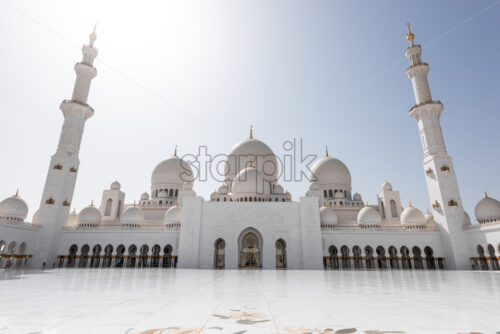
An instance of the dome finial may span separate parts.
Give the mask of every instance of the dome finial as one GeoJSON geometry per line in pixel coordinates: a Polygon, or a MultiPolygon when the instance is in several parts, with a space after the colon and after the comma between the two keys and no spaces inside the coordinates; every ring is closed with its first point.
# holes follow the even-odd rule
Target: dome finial
{"type": "Polygon", "coordinates": [[[136,201],[134,200],[133,206],[135,207],[136,205],[136,201]]]}
{"type": "Polygon", "coordinates": [[[92,199],[90,206],[94,207],[92,206],[94,206],[94,201],[92,199]]]}
{"type": "Polygon", "coordinates": [[[250,134],[249,139],[253,139],[253,125],[250,125],[250,134]]]}
{"type": "Polygon", "coordinates": [[[76,214],[76,208],[73,208],[73,212],[71,213],[76,214]]]}
{"type": "Polygon", "coordinates": [[[368,207],[369,205],[368,201],[366,201],[365,207],[368,207]]]}
{"type": "Polygon", "coordinates": [[[16,192],[17,193],[13,196],[18,197],[19,197],[19,189],[17,189],[16,192]]]}
{"type": "Polygon", "coordinates": [[[409,41],[411,46],[413,46],[413,41],[415,36],[411,31],[410,27],[410,23],[407,23],[407,28],[408,32],[406,37],[408,41],[409,41]]]}
{"type": "Polygon", "coordinates": [[[327,144],[326,149],[325,156],[328,157],[329,157],[328,146],[327,144]]]}
{"type": "Polygon", "coordinates": [[[409,207],[412,207],[411,201],[409,201],[409,207]]]}
{"type": "Polygon", "coordinates": [[[177,145],[175,145],[174,152],[174,157],[177,157],[177,145]]]}
{"type": "Polygon", "coordinates": [[[483,198],[488,198],[488,195],[486,191],[484,193],[485,197],[483,198]]]}
{"type": "Polygon", "coordinates": [[[95,41],[97,38],[96,32],[97,22],[94,27],[94,29],[92,33],[91,33],[89,37],[90,37],[90,39],[89,46],[93,46],[95,41]]]}

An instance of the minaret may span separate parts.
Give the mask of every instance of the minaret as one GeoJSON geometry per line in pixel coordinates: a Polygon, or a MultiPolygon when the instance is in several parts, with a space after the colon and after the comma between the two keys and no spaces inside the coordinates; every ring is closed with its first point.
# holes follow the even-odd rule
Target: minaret
{"type": "Polygon", "coordinates": [[[421,61],[422,47],[414,43],[414,36],[408,23],[408,30],[407,39],[410,45],[406,50],[406,57],[410,60],[410,65],[406,71],[407,75],[412,81],[416,104],[408,113],[417,121],[425,158],[423,163],[429,196],[433,210],[433,216],[440,229],[446,264],[448,269],[470,269],[470,264],[465,235],[462,228],[465,219],[465,215],[452,159],[447,153],[440,124],[440,116],[444,108],[440,101],[433,101],[431,95],[427,77],[429,70],[429,65],[421,61]]]}
{"type": "Polygon", "coordinates": [[[82,47],[83,59],[75,65],[76,79],[71,100],[65,100],[61,103],[60,108],[64,116],[64,121],[56,153],[51,158],[50,163],[39,210],[39,224],[42,225],[32,265],[40,266],[44,261],[49,268],[56,261],[60,235],[68,217],[73,196],[79,165],[79,160],[78,156],[86,120],[93,115],[94,111],[87,103],[91,80],[96,76],[97,72],[93,62],[98,52],[94,45],[96,37],[95,29],[90,35],[90,42],[82,47]]]}

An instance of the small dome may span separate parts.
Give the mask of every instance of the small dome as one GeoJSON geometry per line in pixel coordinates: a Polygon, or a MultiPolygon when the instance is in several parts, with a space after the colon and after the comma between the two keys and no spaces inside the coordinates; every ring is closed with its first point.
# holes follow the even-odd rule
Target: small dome
{"type": "Polygon", "coordinates": [[[128,208],[122,213],[121,219],[121,223],[131,225],[140,224],[143,222],[144,218],[144,214],[142,209],[137,206],[132,206],[128,208]]]}
{"type": "Polygon", "coordinates": [[[170,185],[174,184],[178,185],[182,185],[186,182],[193,182],[193,178],[194,179],[192,170],[188,163],[176,156],[172,156],[158,164],[153,171],[151,179],[151,183],[153,187],[159,187],[163,185],[170,185]]]}
{"type": "Polygon", "coordinates": [[[68,215],[67,225],[73,225],[73,226],[77,224],[78,220],[78,212],[77,214],[76,209],[72,209],[74,210],[68,215]]]}
{"type": "Polygon", "coordinates": [[[236,177],[232,187],[232,194],[249,194],[268,195],[271,193],[270,188],[270,183],[266,179],[263,173],[256,168],[252,167],[247,167],[240,172],[236,177]]]}
{"type": "Polygon", "coordinates": [[[500,220],[500,202],[493,198],[486,196],[480,201],[479,201],[475,208],[475,212],[476,218],[480,223],[488,221],[500,220]]]}
{"type": "Polygon", "coordinates": [[[464,210],[465,219],[464,226],[468,226],[472,225],[471,222],[471,220],[469,214],[465,211],[464,210]]]}
{"type": "Polygon", "coordinates": [[[321,189],[320,188],[319,185],[315,182],[311,182],[309,188],[309,190],[313,191],[317,191],[321,189]]]}
{"type": "Polygon", "coordinates": [[[353,200],[356,201],[362,201],[362,197],[359,193],[355,193],[353,196],[353,200]]]}
{"type": "Polygon", "coordinates": [[[40,223],[40,209],[38,209],[34,214],[32,218],[32,224],[37,225],[41,224],[40,223]]]}
{"type": "Polygon", "coordinates": [[[111,190],[119,190],[121,189],[121,185],[117,180],[113,182],[110,187],[111,190]]]}
{"type": "Polygon", "coordinates": [[[141,196],[141,200],[149,200],[149,194],[146,192],[144,192],[141,196]]]}
{"type": "Polygon", "coordinates": [[[343,192],[339,191],[335,193],[334,198],[337,199],[344,199],[344,195],[343,192]]]}
{"type": "Polygon", "coordinates": [[[227,186],[223,184],[223,185],[220,186],[218,190],[218,193],[221,194],[227,194],[228,190],[227,186]]]}
{"type": "Polygon", "coordinates": [[[338,223],[338,219],[336,214],[335,213],[331,208],[326,206],[322,206],[320,209],[320,219],[321,225],[335,225],[338,223]]]}
{"type": "Polygon", "coordinates": [[[276,194],[283,194],[284,190],[282,186],[278,184],[277,184],[275,185],[274,185],[273,189],[273,193],[276,194]]]}
{"type": "Polygon", "coordinates": [[[376,209],[372,207],[366,206],[360,210],[358,214],[357,219],[359,225],[380,225],[381,223],[381,219],[380,215],[376,209]]]}
{"type": "Polygon", "coordinates": [[[317,161],[312,167],[309,174],[309,182],[316,182],[321,185],[334,185],[340,188],[349,189],[351,188],[351,176],[349,171],[345,164],[341,161],[337,159],[333,158],[329,156],[325,156],[317,161]]]}
{"type": "Polygon", "coordinates": [[[164,216],[164,223],[168,223],[172,224],[172,223],[176,224],[180,224],[181,223],[182,213],[182,208],[179,206],[175,205],[175,206],[170,207],[166,212],[164,216]]]}
{"type": "Polygon", "coordinates": [[[393,189],[391,183],[387,182],[386,180],[382,185],[383,192],[384,191],[392,191],[393,189]]]}
{"type": "Polygon", "coordinates": [[[401,222],[401,224],[406,225],[424,225],[425,223],[425,217],[423,213],[418,209],[410,205],[410,206],[405,209],[402,213],[400,218],[401,222]]]}
{"type": "Polygon", "coordinates": [[[14,195],[3,200],[0,204],[0,217],[9,217],[21,219],[23,220],[26,219],[28,212],[28,206],[24,200],[20,197],[18,195],[14,195]]]}
{"type": "Polygon", "coordinates": [[[427,225],[431,225],[435,224],[434,218],[432,214],[427,210],[426,214],[425,215],[425,224],[427,225]]]}
{"type": "Polygon", "coordinates": [[[216,199],[218,196],[219,195],[217,191],[213,191],[210,196],[210,198],[212,201],[216,200],[216,199]]]}
{"type": "Polygon", "coordinates": [[[91,205],[83,209],[79,212],[77,222],[78,220],[78,225],[93,225],[95,226],[100,225],[102,217],[100,212],[95,206],[91,205]]]}

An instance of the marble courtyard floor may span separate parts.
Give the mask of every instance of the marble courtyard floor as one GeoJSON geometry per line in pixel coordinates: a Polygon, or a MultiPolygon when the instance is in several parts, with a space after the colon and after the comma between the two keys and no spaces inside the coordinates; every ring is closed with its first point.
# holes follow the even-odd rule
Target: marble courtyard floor
{"type": "Polygon", "coordinates": [[[117,333],[121,334],[210,333],[320,334],[360,333],[371,334],[394,333],[500,333],[500,272],[406,271],[289,271],[230,270],[222,271],[166,269],[63,269],[40,272],[0,272],[0,333],[117,333]]]}

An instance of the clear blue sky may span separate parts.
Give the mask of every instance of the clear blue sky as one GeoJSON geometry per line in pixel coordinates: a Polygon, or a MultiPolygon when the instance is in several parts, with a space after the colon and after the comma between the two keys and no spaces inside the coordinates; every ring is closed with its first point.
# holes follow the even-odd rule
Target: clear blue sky
{"type": "MultiPolygon", "coordinates": [[[[473,216],[473,208],[486,189],[492,197],[500,198],[499,112],[500,42],[500,2],[496,1],[182,1],[175,2],[29,1],[6,1],[0,2],[1,51],[0,58],[0,107],[2,118],[0,125],[0,198],[12,195],[18,187],[30,206],[30,217],[38,207],[50,157],[55,151],[63,118],[58,106],[62,99],[70,98],[74,81],[73,64],[81,59],[80,46],[87,42],[94,23],[98,22],[98,75],[92,85],[89,102],[96,110],[95,116],[87,122],[81,150],[81,164],[73,205],[80,209],[92,200],[100,202],[102,190],[118,177],[130,203],[150,187],[150,175],[156,164],[171,154],[176,143],[181,154],[196,152],[198,145],[207,145],[211,153],[227,153],[235,143],[247,137],[250,123],[255,126],[255,136],[269,144],[276,154],[281,155],[283,141],[302,138],[307,152],[323,155],[325,145],[329,145],[330,154],[344,161],[351,171],[354,190],[373,203],[383,181],[388,180],[400,191],[405,207],[409,200],[423,211],[429,207],[422,164],[423,156],[415,121],[408,116],[408,110],[415,104],[411,84],[405,74],[406,22],[411,22],[417,43],[423,45],[423,60],[432,66],[429,77],[433,98],[443,101],[445,108],[441,121],[448,150],[454,160],[465,209],[473,216]]],[[[307,182],[283,183],[296,200],[307,191],[307,182]]],[[[206,198],[219,185],[215,182],[195,183],[195,190],[206,198]]]]}

